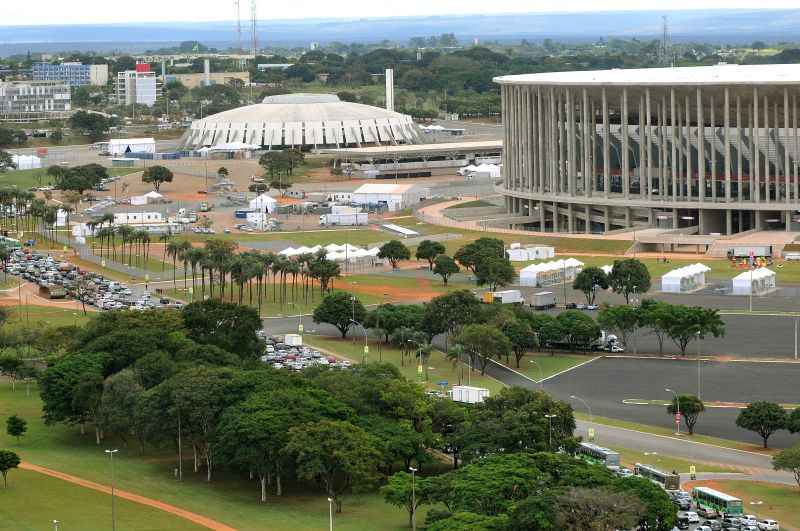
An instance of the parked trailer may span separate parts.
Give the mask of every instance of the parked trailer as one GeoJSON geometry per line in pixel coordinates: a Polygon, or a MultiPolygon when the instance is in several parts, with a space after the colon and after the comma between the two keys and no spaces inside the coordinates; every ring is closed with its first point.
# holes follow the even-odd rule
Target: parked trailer
{"type": "Polygon", "coordinates": [[[772,246],[735,246],[728,250],[728,255],[737,258],[748,258],[749,256],[760,257],[772,257],[772,246]]]}
{"type": "Polygon", "coordinates": [[[521,304],[525,302],[519,290],[503,290],[505,291],[490,292],[484,293],[484,302],[489,304],[497,302],[503,304],[521,304]]]}
{"type": "Polygon", "coordinates": [[[368,213],[354,213],[350,214],[325,214],[320,216],[320,225],[325,226],[359,226],[368,225],[368,213]]]}
{"type": "Polygon", "coordinates": [[[52,299],[62,299],[66,298],[67,294],[65,289],[61,286],[53,284],[49,284],[45,286],[40,286],[39,291],[40,296],[45,298],[52,299]]]}
{"type": "Polygon", "coordinates": [[[472,404],[477,403],[482,403],[486,397],[488,397],[490,393],[488,389],[469,386],[454,386],[448,393],[453,401],[472,404]]]}
{"type": "Polygon", "coordinates": [[[544,310],[552,308],[556,306],[555,294],[552,292],[539,292],[534,295],[532,306],[535,310],[544,310]]]}

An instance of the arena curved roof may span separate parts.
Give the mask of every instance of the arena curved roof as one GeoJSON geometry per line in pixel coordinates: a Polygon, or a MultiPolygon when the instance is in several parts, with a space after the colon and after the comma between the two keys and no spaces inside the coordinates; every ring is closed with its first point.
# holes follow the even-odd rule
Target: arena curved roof
{"type": "Polygon", "coordinates": [[[575,86],[656,86],[707,85],[713,86],[728,85],[800,85],[800,64],[750,65],[733,65],[725,64],[712,66],[667,68],[633,69],[621,69],[561,72],[502,76],[493,79],[500,84],[575,86]]]}
{"type": "Polygon", "coordinates": [[[185,145],[190,148],[196,148],[234,142],[242,142],[267,148],[312,146],[317,147],[341,147],[370,145],[415,143],[419,138],[417,128],[410,116],[380,108],[362,104],[342,101],[334,94],[290,94],[267,97],[259,104],[249,105],[212,115],[192,123],[185,145]]]}

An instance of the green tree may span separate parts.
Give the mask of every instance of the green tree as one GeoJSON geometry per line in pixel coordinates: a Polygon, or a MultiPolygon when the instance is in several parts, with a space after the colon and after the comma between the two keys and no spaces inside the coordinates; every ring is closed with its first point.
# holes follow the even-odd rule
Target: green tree
{"type": "Polygon", "coordinates": [[[600,267],[588,267],[579,272],[573,282],[573,289],[580,291],[584,294],[589,305],[593,305],[596,297],[596,291],[600,289],[604,290],[609,288],[608,276],[600,267]]]}
{"type": "Polygon", "coordinates": [[[558,507],[556,521],[560,529],[568,529],[578,531],[593,531],[599,529],[631,529],[636,528],[639,521],[645,515],[646,509],[642,502],[633,495],[621,493],[609,487],[592,488],[572,487],[557,499],[558,507]]]}
{"type": "Polygon", "coordinates": [[[522,320],[514,319],[509,321],[503,326],[502,331],[506,336],[510,340],[514,354],[517,368],[520,368],[520,362],[524,356],[525,352],[538,346],[537,338],[529,324],[522,320]]]}
{"type": "Polygon", "coordinates": [[[679,347],[681,355],[685,355],[688,344],[694,340],[703,339],[710,334],[715,338],[724,335],[725,324],[719,314],[719,310],[700,307],[690,307],[682,305],[671,305],[666,308],[669,313],[665,328],[666,335],[679,347]]]}
{"type": "Polygon", "coordinates": [[[27,430],[27,421],[14,414],[7,418],[6,423],[6,431],[8,435],[14,437],[19,441],[24,434],[27,430]]]}
{"type": "Polygon", "coordinates": [[[426,526],[426,531],[462,531],[468,529],[471,531],[504,531],[507,527],[507,518],[505,515],[491,516],[483,515],[467,512],[457,512],[445,518],[433,522],[426,526]]]}
{"type": "Polygon", "coordinates": [[[683,419],[688,431],[689,435],[693,435],[695,426],[700,414],[705,411],[704,403],[697,396],[691,395],[679,395],[677,400],[673,398],[672,402],[667,407],[667,413],[673,416],[679,413],[683,419]]]}
{"type": "Polygon", "coordinates": [[[671,321],[671,304],[661,301],[657,301],[650,299],[644,299],[639,309],[640,326],[649,328],[656,337],[659,345],[659,354],[663,354],[663,346],[671,321]]]}
{"type": "Polygon", "coordinates": [[[479,286],[488,285],[491,291],[495,291],[500,287],[505,286],[512,283],[516,277],[516,272],[510,261],[506,258],[493,256],[484,256],[479,261],[475,270],[476,279],[479,286]]]}
{"type": "Polygon", "coordinates": [[[477,267],[486,257],[505,258],[505,246],[503,241],[495,238],[482,237],[462,247],[455,253],[454,257],[461,265],[470,270],[473,274],[477,274],[477,267]]]}
{"type": "Polygon", "coordinates": [[[254,308],[231,303],[223,303],[212,299],[188,304],[182,311],[182,317],[188,333],[188,337],[200,343],[214,345],[229,352],[237,354],[243,359],[252,359],[261,353],[261,343],[256,334],[262,327],[261,319],[254,308]]]}
{"type": "Polygon", "coordinates": [[[796,444],[793,447],[783,450],[773,457],[772,463],[774,470],[787,471],[792,473],[797,484],[800,488],[800,444],[796,444]]]}
{"type": "Polygon", "coordinates": [[[3,173],[8,170],[16,169],[16,164],[14,164],[12,156],[7,152],[0,149],[0,173],[3,173]]]}
{"type": "Polygon", "coordinates": [[[424,331],[432,338],[439,334],[445,333],[452,334],[465,324],[476,323],[480,321],[482,317],[480,302],[470,290],[460,290],[433,298],[430,302],[425,305],[425,313],[422,325],[424,331]]]}
{"type": "Polygon", "coordinates": [[[626,303],[630,303],[630,293],[636,293],[643,294],[650,290],[651,284],[651,279],[650,274],[645,264],[636,259],[626,259],[614,262],[613,268],[609,278],[609,283],[612,289],[616,293],[621,294],[625,297],[626,303]]]}
{"type": "Polygon", "coordinates": [[[158,192],[162,183],[167,182],[172,182],[174,176],[171,170],[163,166],[156,165],[154,166],[150,166],[142,173],[142,182],[152,184],[156,192],[158,192]]]}
{"type": "Polygon", "coordinates": [[[7,476],[9,471],[14,468],[17,468],[21,462],[19,457],[15,452],[0,449],[0,474],[2,474],[4,481],[4,488],[7,488],[7,476]]]}
{"type": "Polygon", "coordinates": [[[337,292],[326,296],[320,304],[313,312],[313,319],[315,323],[327,323],[336,327],[339,331],[343,339],[346,338],[348,332],[354,321],[364,323],[366,315],[366,310],[360,300],[354,296],[344,292],[337,292]]]}
{"type": "Polygon", "coordinates": [[[429,240],[423,240],[418,246],[415,254],[416,260],[427,260],[429,264],[429,270],[433,271],[434,266],[434,262],[439,255],[443,255],[446,251],[445,247],[442,243],[429,240]]]}
{"type": "Polygon", "coordinates": [[[482,375],[485,375],[485,371],[489,361],[494,358],[500,358],[512,350],[512,342],[499,330],[493,326],[481,324],[471,324],[465,326],[458,335],[457,342],[462,345],[473,361],[473,366],[475,366],[475,361],[479,361],[479,365],[482,375]]]}
{"type": "Polygon", "coordinates": [[[393,269],[397,269],[398,263],[402,260],[406,260],[410,259],[410,252],[408,248],[398,240],[393,240],[380,247],[378,257],[380,258],[389,260],[393,269]]]}
{"type": "Polygon", "coordinates": [[[101,139],[112,124],[112,121],[101,114],[83,111],[78,111],[71,116],[69,123],[71,128],[79,131],[83,134],[89,137],[92,142],[96,142],[101,139]]]}
{"type": "Polygon", "coordinates": [[[762,439],[764,448],[768,448],[768,439],[775,432],[786,428],[787,420],[787,415],[785,410],[778,404],[765,401],[758,401],[748,405],[745,409],[741,410],[736,420],[736,425],[741,428],[756,432],[762,439]]]}
{"type": "Polygon", "coordinates": [[[376,448],[374,439],[364,430],[344,421],[325,420],[293,428],[289,432],[289,440],[284,452],[294,458],[296,472],[298,477],[305,480],[315,480],[321,483],[327,495],[335,501],[337,514],[342,512],[342,497],[348,490],[371,485],[378,479],[376,470],[380,454],[376,448]]]}
{"type": "Polygon", "coordinates": [[[5,148],[12,147],[15,141],[14,136],[14,131],[9,128],[0,126],[0,148],[5,148]]]}
{"type": "Polygon", "coordinates": [[[800,408],[795,408],[787,418],[787,430],[791,433],[800,433],[800,408]]]}
{"type": "Polygon", "coordinates": [[[641,320],[637,309],[627,305],[613,305],[603,304],[598,313],[598,324],[602,327],[616,332],[621,337],[623,344],[627,345],[629,337],[633,335],[640,326],[641,320]]]}
{"type": "Polygon", "coordinates": [[[137,430],[134,421],[138,405],[144,390],[137,380],[134,371],[130,369],[126,369],[107,378],[103,385],[99,414],[104,431],[108,434],[114,434],[121,438],[127,445],[128,438],[133,435],[139,440],[140,448],[143,449],[144,441],[144,435],[141,431],[137,430]]]}
{"type": "Polygon", "coordinates": [[[601,334],[600,328],[590,316],[578,310],[568,310],[559,314],[556,319],[564,338],[569,344],[572,349],[578,349],[587,350],[595,340],[599,338],[601,334]]]}
{"type": "Polygon", "coordinates": [[[459,272],[459,267],[455,260],[444,254],[439,254],[434,260],[433,273],[442,277],[444,286],[447,286],[449,277],[459,272]]]}
{"type": "Polygon", "coordinates": [[[414,491],[412,497],[412,477],[410,473],[402,471],[390,476],[386,485],[381,488],[381,493],[386,503],[407,510],[409,519],[409,527],[412,527],[412,516],[417,512],[419,507],[429,503],[429,492],[430,480],[417,476],[414,479],[414,491]]]}
{"type": "Polygon", "coordinates": [[[63,132],[61,129],[55,129],[50,135],[50,139],[52,143],[58,145],[62,142],[64,137],[63,132]]]}
{"type": "Polygon", "coordinates": [[[382,304],[368,314],[364,324],[369,328],[374,329],[382,333],[387,342],[390,336],[397,330],[401,328],[416,330],[420,329],[424,318],[425,309],[422,305],[414,304],[402,305],[386,304],[382,304]]]}

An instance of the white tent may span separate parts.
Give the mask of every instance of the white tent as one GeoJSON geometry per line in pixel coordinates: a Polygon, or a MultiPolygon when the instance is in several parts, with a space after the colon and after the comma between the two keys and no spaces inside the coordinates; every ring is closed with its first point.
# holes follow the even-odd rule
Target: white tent
{"type": "Polygon", "coordinates": [[[767,268],[760,268],[742,273],[732,279],[732,293],[735,295],[748,295],[752,294],[756,295],[768,292],[776,288],[776,276],[774,272],[767,268]]]}
{"type": "Polygon", "coordinates": [[[210,148],[208,151],[254,151],[260,149],[260,146],[245,143],[241,142],[232,142],[228,143],[218,144],[210,148]]]}
{"type": "Polygon", "coordinates": [[[520,284],[523,286],[532,286],[539,287],[546,286],[573,280],[582,269],[584,264],[580,261],[573,258],[561,260],[530,265],[520,271],[520,284]]]}
{"type": "Polygon", "coordinates": [[[30,155],[12,155],[12,161],[18,170],[25,170],[42,168],[42,163],[40,158],[36,156],[30,155]]]}
{"type": "Polygon", "coordinates": [[[695,263],[670,271],[662,276],[661,286],[661,290],[665,292],[677,293],[690,292],[703,287],[706,283],[705,275],[711,269],[703,264],[695,263]]]}
{"type": "Polygon", "coordinates": [[[613,266],[609,265],[604,265],[600,268],[606,275],[610,275],[611,274],[613,270],[613,266]]]}
{"type": "Polygon", "coordinates": [[[474,169],[472,173],[476,176],[488,177],[493,178],[499,178],[501,175],[501,170],[500,166],[492,164],[487,164],[483,163],[474,169]]]}
{"type": "Polygon", "coordinates": [[[154,138],[131,138],[127,139],[110,139],[108,150],[112,157],[120,156],[132,153],[143,153],[156,154],[156,144],[154,138]]]}
{"type": "Polygon", "coordinates": [[[255,211],[272,213],[276,211],[277,205],[277,200],[272,197],[265,194],[262,194],[257,197],[249,202],[250,209],[255,211]]]}
{"type": "Polygon", "coordinates": [[[512,244],[510,249],[506,251],[506,253],[510,261],[514,262],[538,260],[553,258],[555,255],[555,249],[551,246],[531,246],[522,248],[517,244],[512,244]]]}

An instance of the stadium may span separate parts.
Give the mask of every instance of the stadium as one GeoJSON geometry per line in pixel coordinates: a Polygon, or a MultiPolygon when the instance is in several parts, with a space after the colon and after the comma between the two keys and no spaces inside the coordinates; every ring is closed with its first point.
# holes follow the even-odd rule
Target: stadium
{"type": "Polygon", "coordinates": [[[268,149],[297,148],[305,149],[359,147],[364,146],[406,144],[418,142],[418,131],[410,116],[372,106],[342,101],[335,94],[291,94],[267,97],[259,104],[246,106],[212,115],[193,122],[183,143],[185,148],[194,149],[231,144],[248,144],[268,149]]]}
{"type": "Polygon", "coordinates": [[[509,226],[532,230],[597,233],[642,227],[680,230],[687,234],[734,234],[755,230],[800,230],[798,168],[797,96],[800,89],[800,65],[723,65],[702,67],[591,71],[504,76],[495,79],[501,86],[504,129],[504,177],[499,190],[505,197],[509,226]]]}

